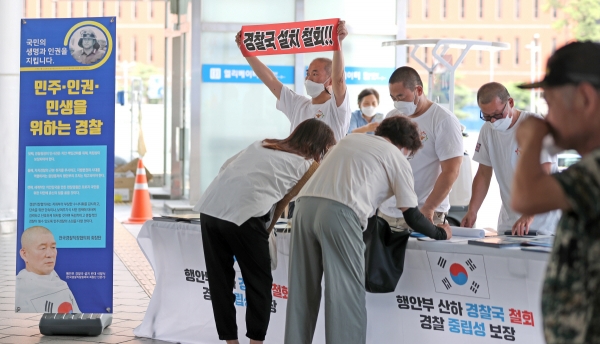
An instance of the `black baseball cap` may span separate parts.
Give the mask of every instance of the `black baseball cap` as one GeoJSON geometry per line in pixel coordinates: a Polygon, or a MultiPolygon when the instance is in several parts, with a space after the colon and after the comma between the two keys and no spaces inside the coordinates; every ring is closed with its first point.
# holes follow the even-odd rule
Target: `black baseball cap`
{"type": "Polygon", "coordinates": [[[600,44],[589,41],[583,42],[572,42],[560,48],[549,58],[547,63],[546,74],[543,80],[534,83],[518,85],[519,88],[526,89],[545,87],[553,87],[571,84],[578,84],[582,82],[587,82],[591,84],[596,88],[600,89],[600,44]]]}

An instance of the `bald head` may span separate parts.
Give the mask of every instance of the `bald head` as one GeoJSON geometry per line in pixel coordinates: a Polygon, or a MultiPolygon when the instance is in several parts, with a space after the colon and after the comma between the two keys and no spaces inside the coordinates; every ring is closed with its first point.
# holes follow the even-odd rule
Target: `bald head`
{"type": "Polygon", "coordinates": [[[34,226],[25,230],[21,238],[21,247],[29,247],[36,244],[39,240],[39,239],[45,235],[50,235],[54,239],[53,235],[51,231],[45,227],[41,226],[34,226]]]}
{"type": "Polygon", "coordinates": [[[328,77],[331,76],[332,72],[332,60],[328,58],[322,57],[318,57],[320,58],[316,58],[311,62],[311,66],[316,63],[320,65],[325,71],[328,77]]]}
{"type": "Polygon", "coordinates": [[[494,100],[498,97],[502,103],[506,103],[510,96],[506,88],[502,84],[495,82],[491,82],[481,86],[477,93],[477,98],[478,104],[488,104],[494,100]]]}
{"type": "Polygon", "coordinates": [[[56,242],[52,233],[50,230],[42,226],[34,226],[25,230],[21,237],[21,246],[20,255],[26,264],[26,270],[41,275],[48,275],[53,271],[55,266],[57,253],[56,246],[56,242]]]}

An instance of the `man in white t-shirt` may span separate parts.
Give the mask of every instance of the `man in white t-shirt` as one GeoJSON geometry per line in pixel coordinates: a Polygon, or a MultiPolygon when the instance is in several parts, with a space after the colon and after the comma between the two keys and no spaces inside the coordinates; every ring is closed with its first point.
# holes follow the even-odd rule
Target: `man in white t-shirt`
{"type": "Polygon", "coordinates": [[[365,274],[363,230],[367,227],[368,218],[374,215],[381,203],[392,196],[395,207],[401,209],[412,228],[434,239],[444,240],[451,237],[451,231],[448,225],[433,226],[416,208],[418,200],[413,188],[413,175],[406,157],[419,150],[421,145],[416,125],[406,118],[397,117],[384,120],[376,130],[375,135],[349,134],[330,150],[320,166],[299,193],[292,225],[289,265],[289,295],[286,313],[285,344],[300,344],[311,343],[319,312],[322,284],[324,279],[326,338],[327,344],[366,343],[367,316],[365,294],[365,274]]]}
{"type": "MultiPolygon", "coordinates": [[[[259,79],[267,86],[277,99],[276,107],[286,115],[291,123],[291,131],[302,122],[311,118],[317,118],[330,126],[337,142],[346,135],[350,124],[351,114],[348,92],[346,87],[342,46],[342,42],[348,34],[344,21],[340,21],[337,28],[340,49],[333,52],[333,61],[328,58],[316,58],[309,65],[305,81],[305,88],[310,99],[298,94],[282,84],[274,73],[256,57],[245,57],[259,79]]],[[[236,42],[239,48],[241,43],[240,32],[236,36],[236,42]]]]}
{"type": "MultiPolygon", "coordinates": [[[[397,69],[391,76],[389,82],[390,95],[394,103],[395,109],[389,112],[385,118],[401,115],[407,116],[418,125],[423,148],[419,150],[409,162],[412,168],[414,177],[414,188],[418,198],[418,205],[421,212],[434,224],[442,223],[450,207],[449,196],[452,186],[458,177],[464,151],[462,134],[460,124],[455,115],[445,108],[427,99],[423,89],[423,84],[417,71],[410,67],[405,66],[397,69]]],[[[380,206],[380,215],[389,222],[390,226],[402,229],[407,227],[402,214],[395,206],[393,199],[389,199],[380,206]]]]}
{"type": "Polygon", "coordinates": [[[66,282],[62,281],[54,270],[57,254],[56,243],[53,235],[47,228],[40,226],[34,226],[25,230],[21,237],[21,249],[19,253],[26,265],[25,269],[21,270],[16,277],[16,298],[15,302],[16,312],[47,313],[80,313],[79,309],[74,297],[66,282]]]}
{"type": "MultiPolygon", "coordinates": [[[[493,173],[495,173],[500,189],[502,204],[498,221],[498,233],[502,235],[505,231],[512,230],[512,234],[519,235],[527,234],[531,228],[541,234],[553,234],[560,217],[559,210],[533,216],[520,215],[510,208],[512,181],[520,151],[515,137],[517,125],[528,117],[543,118],[537,114],[516,109],[513,100],[504,86],[500,83],[492,82],[482,86],[477,93],[477,99],[480,110],[480,118],[486,122],[481,129],[473,158],[473,160],[479,163],[479,167],[472,184],[472,195],[467,214],[462,221],[461,226],[468,227],[473,227],[477,218],[477,214],[487,194],[493,173]]],[[[545,172],[549,174],[557,171],[557,157],[549,155],[546,151],[542,151],[540,162],[545,172]]]]}

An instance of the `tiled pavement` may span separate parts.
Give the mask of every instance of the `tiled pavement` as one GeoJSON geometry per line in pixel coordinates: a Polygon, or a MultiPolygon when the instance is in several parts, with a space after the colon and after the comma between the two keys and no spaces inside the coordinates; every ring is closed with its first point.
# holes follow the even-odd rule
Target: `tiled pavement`
{"type": "MultiPolygon", "coordinates": [[[[149,302],[149,297],[147,293],[148,288],[143,289],[117,255],[114,256],[114,311],[112,325],[105,329],[102,335],[94,337],[43,336],[39,332],[39,320],[42,314],[24,313],[14,313],[16,234],[0,234],[0,343],[30,344],[46,342],[61,343],[126,343],[130,344],[139,343],[168,343],[161,341],[135,337],[132,330],[140,324],[149,302]]],[[[120,242],[125,239],[129,245],[137,245],[132,238],[127,238],[121,230],[121,239],[115,238],[120,242]]]]}

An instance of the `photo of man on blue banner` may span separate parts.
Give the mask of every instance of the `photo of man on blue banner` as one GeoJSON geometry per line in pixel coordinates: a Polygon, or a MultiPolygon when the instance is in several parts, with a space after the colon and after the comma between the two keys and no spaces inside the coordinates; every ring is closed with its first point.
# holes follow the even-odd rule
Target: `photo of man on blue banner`
{"type": "Polygon", "coordinates": [[[25,19],[21,20],[19,151],[19,185],[15,311],[39,313],[113,313],[113,225],[115,81],[115,55],[116,21],[114,17],[97,18],[41,19],[25,19]]]}

